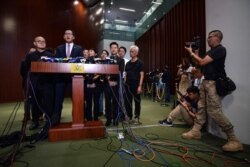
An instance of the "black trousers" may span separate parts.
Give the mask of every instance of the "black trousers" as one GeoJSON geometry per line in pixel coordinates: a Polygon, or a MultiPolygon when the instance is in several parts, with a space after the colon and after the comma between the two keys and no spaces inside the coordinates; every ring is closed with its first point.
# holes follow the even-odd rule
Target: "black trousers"
{"type": "Polygon", "coordinates": [[[31,81],[29,87],[29,92],[31,107],[32,121],[38,123],[40,115],[43,113],[49,118],[47,119],[51,118],[52,112],[53,114],[54,100],[54,87],[53,82],[47,82],[31,81]]]}
{"type": "Polygon", "coordinates": [[[93,116],[94,116],[94,120],[98,120],[99,110],[99,95],[100,97],[99,93],[98,88],[94,87],[96,88],[86,88],[85,91],[86,107],[86,119],[89,121],[93,120],[93,116]],[[94,101],[94,105],[93,104],[94,101]],[[94,106],[94,108],[92,107],[94,106]]]}
{"type": "Polygon", "coordinates": [[[54,125],[60,123],[62,108],[63,110],[63,105],[65,94],[67,88],[68,86],[70,90],[70,94],[72,97],[72,82],[71,78],[68,78],[64,79],[57,79],[55,83],[55,96],[54,111],[52,117],[52,125],[54,125]]]}
{"type": "Polygon", "coordinates": [[[141,99],[140,94],[137,94],[137,90],[138,86],[137,84],[125,84],[125,93],[124,98],[126,110],[127,114],[130,119],[132,119],[133,115],[133,103],[132,103],[134,99],[135,106],[135,110],[134,112],[135,118],[138,118],[139,120],[141,109],[141,99]]]}
{"type": "Polygon", "coordinates": [[[105,100],[106,100],[105,104],[106,104],[105,106],[106,110],[105,108],[107,122],[111,122],[113,118],[113,123],[116,123],[118,112],[119,95],[118,94],[118,86],[108,86],[107,90],[106,91],[105,100]]]}

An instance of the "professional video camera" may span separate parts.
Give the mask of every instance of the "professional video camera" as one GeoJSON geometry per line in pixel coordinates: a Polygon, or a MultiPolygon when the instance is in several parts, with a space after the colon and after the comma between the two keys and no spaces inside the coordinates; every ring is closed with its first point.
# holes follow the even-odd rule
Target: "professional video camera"
{"type": "Polygon", "coordinates": [[[200,48],[200,36],[195,36],[192,42],[185,42],[185,46],[187,47],[192,46],[190,47],[194,50],[196,50],[200,48]]]}

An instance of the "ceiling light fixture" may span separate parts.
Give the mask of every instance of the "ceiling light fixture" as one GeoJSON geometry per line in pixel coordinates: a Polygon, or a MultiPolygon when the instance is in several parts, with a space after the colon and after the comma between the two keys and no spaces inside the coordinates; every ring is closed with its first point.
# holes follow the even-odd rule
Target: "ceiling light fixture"
{"type": "Polygon", "coordinates": [[[153,2],[155,1],[151,2],[158,5],[161,5],[161,3],[157,2],[153,2]]]}
{"type": "Polygon", "coordinates": [[[116,19],[113,21],[124,23],[128,23],[128,21],[126,20],[122,20],[116,19]]]}
{"type": "Polygon", "coordinates": [[[104,23],[104,19],[103,18],[100,22],[100,24],[103,24],[104,23]]]}
{"type": "Polygon", "coordinates": [[[121,7],[118,9],[126,11],[135,12],[135,10],[133,9],[125,8],[121,7]]]}
{"type": "Polygon", "coordinates": [[[102,9],[103,8],[100,8],[96,11],[96,15],[99,15],[101,13],[102,9]]]}
{"type": "Polygon", "coordinates": [[[75,6],[79,4],[79,1],[77,0],[75,0],[73,3],[75,6]]]}

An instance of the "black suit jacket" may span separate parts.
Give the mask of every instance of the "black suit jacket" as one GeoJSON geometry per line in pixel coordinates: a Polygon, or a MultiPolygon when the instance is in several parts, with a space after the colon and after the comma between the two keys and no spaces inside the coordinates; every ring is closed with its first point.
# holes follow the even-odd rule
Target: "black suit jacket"
{"type": "MultiPolygon", "coordinates": [[[[83,57],[83,50],[81,46],[74,44],[73,45],[73,46],[70,57],[74,58],[79,57],[83,57]]],[[[64,58],[68,57],[66,55],[66,44],[61,44],[63,45],[58,46],[56,52],[56,57],[59,58],[64,58]]]]}

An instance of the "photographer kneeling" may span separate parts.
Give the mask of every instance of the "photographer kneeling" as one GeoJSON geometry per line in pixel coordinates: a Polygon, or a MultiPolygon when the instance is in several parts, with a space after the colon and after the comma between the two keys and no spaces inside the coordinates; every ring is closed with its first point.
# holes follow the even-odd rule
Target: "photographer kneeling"
{"type": "Polygon", "coordinates": [[[194,119],[197,117],[195,116],[197,109],[197,105],[199,98],[199,89],[195,86],[191,86],[185,91],[187,91],[187,95],[182,95],[179,105],[176,106],[170,113],[167,118],[161,121],[159,121],[159,124],[165,126],[173,126],[173,122],[177,116],[181,115],[183,119],[187,124],[191,126],[194,124],[194,119]]]}

